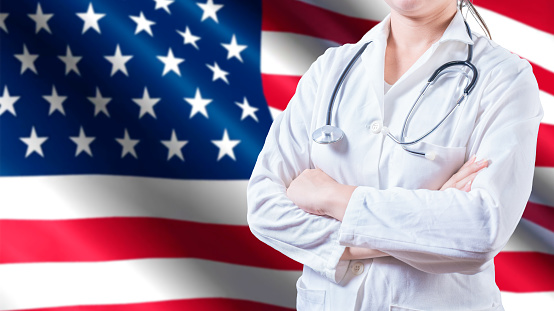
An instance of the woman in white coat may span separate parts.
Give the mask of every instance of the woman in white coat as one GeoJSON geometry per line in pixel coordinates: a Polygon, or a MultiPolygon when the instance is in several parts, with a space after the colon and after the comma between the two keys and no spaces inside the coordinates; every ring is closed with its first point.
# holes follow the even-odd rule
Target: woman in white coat
{"type": "MultiPolygon", "coordinates": [[[[297,284],[297,309],[302,310],[503,310],[499,290],[495,283],[493,258],[505,245],[518,223],[531,191],[538,127],[543,114],[537,85],[530,64],[477,33],[469,34],[455,0],[385,0],[391,8],[391,14],[356,43],[330,49],[314,63],[300,81],[296,93],[285,110],[275,119],[251,177],[248,188],[248,221],[252,232],[261,240],[304,266],[303,273],[297,284]],[[384,127],[395,137],[399,137],[407,115],[424,85],[436,69],[446,62],[466,59],[470,45],[474,48],[472,61],[479,74],[473,91],[439,128],[420,142],[407,147],[418,152],[437,155],[434,160],[411,154],[387,136],[384,127]],[[346,136],[335,144],[318,144],[311,139],[313,131],[325,124],[329,101],[338,78],[363,44],[371,42],[350,70],[338,92],[332,112],[332,125],[340,127],[346,136]]],[[[465,80],[464,74],[445,74],[428,92],[408,123],[406,141],[420,137],[441,120],[455,104],[465,80]]]]}

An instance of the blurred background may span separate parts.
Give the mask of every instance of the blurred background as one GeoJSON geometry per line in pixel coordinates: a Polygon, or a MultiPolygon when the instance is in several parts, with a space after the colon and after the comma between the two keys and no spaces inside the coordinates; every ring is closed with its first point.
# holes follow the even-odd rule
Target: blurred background
{"type": "MultiPolygon", "coordinates": [[[[254,238],[246,223],[246,184],[273,118],[286,108],[300,78],[314,60],[329,47],[356,42],[390,12],[383,0],[247,0],[0,0],[0,310],[290,310],[295,308],[296,286],[302,267],[254,238]]],[[[496,278],[506,310],[554,310],[554,44],[554,1],[538,0],[529,3],[513,0],[478,0],[474,3],[490,28],[493,40],[531,63],[538,82],[545,115],[539,131],[533,192],[521,221],[507,247],[495,258],[496,278]]],[[[474,32],[483,32],[470,14],[467,18],[474,32]]]]}

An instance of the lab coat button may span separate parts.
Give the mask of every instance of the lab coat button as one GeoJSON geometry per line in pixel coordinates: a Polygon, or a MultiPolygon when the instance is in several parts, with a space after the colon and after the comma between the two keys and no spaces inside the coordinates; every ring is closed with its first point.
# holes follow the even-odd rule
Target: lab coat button
{"type": "Polygon", "coordinates": [[[358,275],[362,274],[364,270],[364,264],[361,262],[357,262],[352,265],[351,270],[353,274],[358,275]]]}
{"type": "Polygon", "coordinates": [[[379,120],[375,120],[377,121],[372,122],[370,126],[370,131],[374,134],[379,134],[381,132],[383,125],[383,123],[379,120]]]}

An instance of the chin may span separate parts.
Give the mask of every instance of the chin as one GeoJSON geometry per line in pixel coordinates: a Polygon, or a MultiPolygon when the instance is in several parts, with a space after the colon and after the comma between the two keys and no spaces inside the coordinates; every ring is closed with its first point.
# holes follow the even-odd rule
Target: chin
{"type": "Polygon", "coordinates": [[[455,0],[384,0],[390,6],[392,10],[406,16],[416,17],[417,16],[424,16],[432,14],[435,12],[439,12],[443,9],[451,5],[455,7],[456,3],[455,0]]]}
{"type": "Polygon", "coordinates": [[[393,10],[401,12],[407,12],[405,13],[411,12],[415,13],[419,11],[420,11],[426,7],[425,4],[430,1],[422,0],[385,0],[385,1],[393,10]]]}

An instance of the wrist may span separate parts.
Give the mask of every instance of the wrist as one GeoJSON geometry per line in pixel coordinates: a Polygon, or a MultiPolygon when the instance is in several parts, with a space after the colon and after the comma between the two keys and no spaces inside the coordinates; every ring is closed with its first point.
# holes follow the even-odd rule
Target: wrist
{"type": "Polygon", "coordinates": [[[348,185],[336,184],[331,191],[329,191],[327,196],[328,198],[326,206],[325,214],[340,221],[342,221],[344,217],[347,207],[353,192],[358,187],[348,185]]]}

